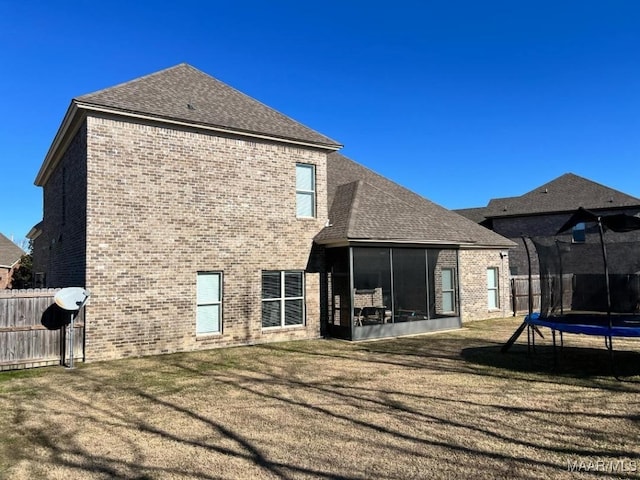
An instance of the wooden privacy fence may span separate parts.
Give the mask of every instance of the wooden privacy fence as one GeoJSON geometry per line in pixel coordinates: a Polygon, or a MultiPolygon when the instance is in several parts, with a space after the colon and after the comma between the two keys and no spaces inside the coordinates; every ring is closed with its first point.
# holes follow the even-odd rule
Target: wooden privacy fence
{"type": "MultiPolygon", "coordinates": [[[[54,302],[54,296],[58,289],[30,289],[28,290],[0,290],[0,370],[20,369],[62,364],[68,361],[67,326],[71,319],[71,312],[60,309],[54,302]]],[[[74,320],[74,360],[84,360],[84,308],[74,320]]]]}
{"type": "MultiPolygon", "coordinates": [[[[512,307],[514,316],[519,314],[528,313],[529,309],[529,290],[528,275],[521,275],[517,276],[511,276],[510,280],[511,284],[511,289],[512,307]]],[[[532,275],[532,287],[533,309],[535,311],[540,311],[540,279],[538,275],[532,275]]]]}

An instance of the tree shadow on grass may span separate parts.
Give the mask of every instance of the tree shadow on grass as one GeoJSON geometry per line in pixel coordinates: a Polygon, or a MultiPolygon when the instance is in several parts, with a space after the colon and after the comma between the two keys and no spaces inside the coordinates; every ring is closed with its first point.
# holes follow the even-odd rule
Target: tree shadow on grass
{"type": "Polygon", "coordinates": [[[489,345],[461,349],[461,356],[466,362],[514,372],[525,372],[546,373],[578,378],[603,377],[617,377],[621,380],[640,383],[640,353],[626,350],[614,351],[612,359],[608,350],[588,347],[556,347],[544,345],[529,349],[526,345],[515,345],[507,352],[501,353],[501,345],[489,345]]]}
{"type": "MultiPolygon", "coordinates": [[[[251,365],[220,369],[213,368],[220,358],[220,353],[212,353],[204,364],[195,366],[194,355],[159,357],[155,364],[175,381],[188,380],[189,387],[177,385],[176,392],[169,383],[160,388],[143,380],[154,372],[142,370],[132,378],[125,369],[116,376],[96,373],[93,368],[77,369],[71,381],[78,383],[71,389],[54,384],[46,394],[58,398],[59,411],[50,411],[40,428],[22,425],[31,435],[33,444],[50,453],[50,462],[79,474],[99,475],[110,478],[155,478],[165,476],[188,478],[226,478],[221,473],[186,464],[170,465],[154,463],[144,445],[144,441],[159,440],[163,446],[188,448],[202,456],[223,456],[227,459],[246,462],[251,473],[279,479],[310,478],[362,480],[369,471],[362,463],[358,472],[348,465],[335,470],[322,463],[323,456],[314,456],[314,462],[278,458],[268,442],[224,416],[216,415],[213,401],[218,399],[217,391],[234,392],[227,399],[241,400],[238,411],[227,411],[242,416],[260,428],[261,411],[286,411],[287,415],[306,420],[302,444],[314,447],[312,425],[316,425],[315,436],[340,435],[344,443],[385,451],[391,456],[423,461],[447,463],[453,468],[463,467],[463,459],[485,465],[499,478],[536,478],[529,468],[536,468],[540,476],[560,473],[565,458],[624,458],[628,453],[621,437],[630,445],[635,445],[634,430],[611,433],[600,423],[583,423],[576,443],[565,441],[567,417],[563,403],[549,405],[538,410],[501,401],[499,395],[460,398],[448,391],[407,389],[422,396],[412,398],[400,383],[396,387],[365,384],[343,377],[339,368],[332,377],[293,374],[298,370],[287,368],[305,352],[293,350],[274,355],[272,349],[253,349],[251,365]],[[119,459],[115,452],[94,452],[81,441],[81,425],[61,432],[57,422],[69,410],[107,435],[115,436],[135,454],[128,459],[119,459]],[[590,444],[588,438],[616,438],[610,445],[590,444]],[[102,406],[88,393],[102,391],[102,406]],[[124,394],[111,399],[107,392],[116,390],[124,394]],[[176,426],[191,425],[198,435],[176,426]],[[343,425],[343,430],[329,429],[328,425],[343,425]],[[504,449],[505,445],[514,446],[514,455],[504,449]],[[530,433],[532,425],[540,428],[535,436],[530,433]],[[126,404],[138,405],[139,409],[127,410],[126,404]],[[146,411],[156,413],[148,418],[146,411]]],[[[409,346],[379,343],[371,344],[367,353],[357,360],[373,367],[379,358],[389,365],[415,373],[415,382],[424,381],[426,369],[440,368],[439,354],[423,355],[424,345],[411,341],[409,346]]],[[[460,371],[477,370],[481,374],[492,375],[498,355],[506,362],[509,356],[499,354],[500,345],[463,348],[461,360],[459,341],[439,342],[438,348],[447,359],[453,359],[451,352],[458,352],[456,362],[460,371]]],[[[637,417],[600,410],[599,402],[605,398],[609,409],[612,400],[610,392],[597,392],[599,396],[587,406],[597,418],[637,421],[637,417]]],[[[571,402],[583,402],[582,391],[562,390],[571,402]]],[[[526,356],[526,347],[516,346],[513,351],[516,358],[526,356]]],[[[296,434],[296,421],[279,426],[296,434]]],[[[483,383],[474,376],[470,392],[483,383]]],[[[585,412],[571,412],[571,419],[579,420],[585,412]]],[[[312,366],[322,352],[314,347],[312,366]]],[[[24,400],[15,399],[15,409],[24,408],[24,400]]],[[[385,478],[407,478],[400,473],[385,478]]],[[[472,468],[464,477],[481,470],[472,468]]],[[[340,351],[336,350],[329,352],[333,359],[340,351]]],[[[510,366],[507,362],[502,368],[508,373],[510,366]]],[[[350,349],[342,353],[348,361],[350,349]]],[[[537,353],[544,357],[542,346],[537,353]]]]}

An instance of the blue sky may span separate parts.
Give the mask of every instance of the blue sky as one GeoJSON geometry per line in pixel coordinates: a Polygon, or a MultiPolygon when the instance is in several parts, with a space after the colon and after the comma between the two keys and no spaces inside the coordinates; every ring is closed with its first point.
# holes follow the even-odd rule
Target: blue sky
{"type": "Polygon", "coordinates": [[[19,241],[42,216],[42,191],[32,183],[72,98],[184,62],[188,63],[345,145],[342,153],[450,209],[486,205],[490,198],[520,195],[569,171],[640,198],[640,2],[629,1],[427,1],[372,2],[368,1],[191,1],[16,1],[0,0],[0,181],[4,200],[0,207],[0,232],[19,241]]]}

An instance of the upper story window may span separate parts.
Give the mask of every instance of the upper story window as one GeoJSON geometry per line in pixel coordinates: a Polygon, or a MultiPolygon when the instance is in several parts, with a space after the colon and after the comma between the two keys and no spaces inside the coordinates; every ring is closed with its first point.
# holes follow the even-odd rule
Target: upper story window
{"type": "Polygon", "coordinates": [[[586,226],[584,222],[580,222],[573,227],[572,232],[572,239],[574,243],[584,243],[586,240],[586,226]]]}
{"type": "Polygon", "coordinates": [[[298,218],[312,218],[316,217],[316,193],[315,166],[308,164],[296,164],[296,213],[298,218]]]}

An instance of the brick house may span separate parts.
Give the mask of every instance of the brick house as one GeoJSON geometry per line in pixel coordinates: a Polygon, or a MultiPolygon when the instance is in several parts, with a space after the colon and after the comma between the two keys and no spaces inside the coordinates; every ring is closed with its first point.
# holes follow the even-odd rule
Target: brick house
{"type": "Polygon", "coordinates": [[[21,258],[25,252],[8,238],[0,233],[0,289],[4,289],[11,288],[11,281],[14,270],[15,270],[19,267],[21,258]]]}
{"type": "MultiPolygon", "coordinates": [[[[514,244],[464,218],[435,205],[336,153],[341,145],[184,63],[142,78],[73,99],[35,181],[43,187],[44,213],[42,222],[34,230],[34,271],[42,272],[47,287],[84,286],[93,292],[86,313],[85,354],[87,361],[274,341],[316,338],[331,329],[336,281],[327,268],[329,258],[332,270],[350,248],[361,248],[366,239],[353,237],[351,229],[334,236],[331,229],[345,219],[331,218],[330,208],[354,180],[353,174],[362,175],[367,188],[383,184],[388,193],[372,199],[379,214],[362,220],[390,221],[397,234],[380,237],[372,230],[367,246],[377,248],[434,246],[449,249],[441,258],[450,257],[445,276],[447,311],[458,327],[463,320],[501,315],[500,306],[508,301],[508,290],[487,285],[487,269],[508,269],[503,252],[514,244]],[[487,296],[495,296],[489,309],[487,296]]],[[[344,208],[331,208],[335,215],[352,215],[355,209],[343,202],[344,208]]],[[[351,288],[341,306],[353,304],[351,288]]],[[[391,316],[385,319],[393,322],[398,313],[388,304],[391,316]]],[[[355,323],[353,309],[349,308],[349,322],[355,323]]]]}
{"type": "MultiPolygon", "coordinates": [[[[558,231],[580,206],[600,215],[623,213],[635,215],[640,214],[640,199],[571,173],[567,173],[518,197],[500,198],[491,199],[486,207],[454,210],[458,213],[516,242],[518,246],[511,252],[510,267],[512,275],[524,275],[528,273],[528,263],[522,237],[547,237],[552,236],[570,241],[579,242],[584,241],[586,225],[582,223],[563,235],[555,235],[558,231]]],[[[640,236],[635,232],[618,237],[625,240],[634,238],[640,241],[640,236]]],[[[532,272],[537,274],[538,268],[537,262],[533,261],[532,272]]],[[[535,252],[531,253],[535,261],[535,252]]]]}

